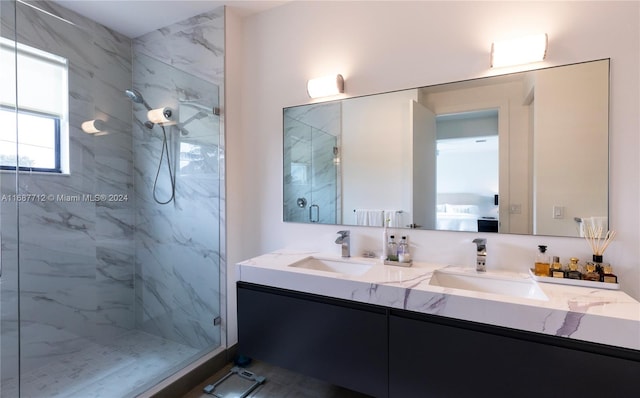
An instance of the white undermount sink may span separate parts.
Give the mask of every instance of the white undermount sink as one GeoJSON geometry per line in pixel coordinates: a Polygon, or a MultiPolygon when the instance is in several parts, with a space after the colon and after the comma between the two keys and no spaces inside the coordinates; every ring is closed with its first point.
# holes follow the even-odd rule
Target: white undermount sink
{"type": "Polygon", "coordinates": [[[529,277],[517,277],[510,274],[497,272],[498,271],[477,272],[472,269],[448,269],[435,270],[429,285],[451,288],[503,295],[541,300],[549,300],[534,280],[529,277]]]}
{"type": "Polygon", "coordinates": [[[320,271],[337,273],[349,275],[361,275],[368,271],[374,264],[373,262],[368,262],[350,259],[325,258],[321,257],[311,256],[289,265],[291,267],[301,268],[320,271]]]}

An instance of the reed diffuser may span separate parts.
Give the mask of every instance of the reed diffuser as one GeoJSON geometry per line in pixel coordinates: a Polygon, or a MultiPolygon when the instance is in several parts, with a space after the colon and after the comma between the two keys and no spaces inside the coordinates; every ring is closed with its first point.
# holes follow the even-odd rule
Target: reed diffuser
{"type": "Polygon", "coordinates": [[[612,230],[608,231],[603,235],[604,230],[603,230],[602,226],[596,227],[588,225],[585,231],[585,238],[591,249],[594,256],[598,256],[602,257],[605,251],[611,242],[615,237],[616,231],[612,230]]]}
{"type": "Polygon", "coordinates": [[[599,275],[600,281],[603,281],[605,271],[603,265],[603,254],[611,242],[615,238],[616,232],[613,230],[607,231],[605,235],[603,227],[601,226],[595,227],[591,225],[588,225],[585,231],[585,238],[592,251],[592,259],[595,266],[595,270],[599,275]]]}

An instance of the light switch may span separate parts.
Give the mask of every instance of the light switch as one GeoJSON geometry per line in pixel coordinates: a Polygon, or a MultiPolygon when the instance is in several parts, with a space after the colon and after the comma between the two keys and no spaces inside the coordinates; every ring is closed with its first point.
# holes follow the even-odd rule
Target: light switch
{"type": "Polygon", "coordinates": [[[564,207],[562,206],[553,205],[553,219],[563,219],[564,217],[564,207]]]}

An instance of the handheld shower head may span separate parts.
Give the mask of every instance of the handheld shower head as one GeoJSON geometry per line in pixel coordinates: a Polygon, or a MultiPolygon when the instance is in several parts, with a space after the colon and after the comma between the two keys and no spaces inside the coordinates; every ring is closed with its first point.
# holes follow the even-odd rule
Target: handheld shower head
{"type": "Polygon", "coordinates": [[[134,89],[127,89],[126,88],[125,93],[129,99],[130,98],[133,102],[139,103],[142,103],[143,101],[141,93],[134,89]]]}
{"type": "MultiPolygon", "coordinates": [[[[133,102],[141,104],[143,104],[148,111],[152,110],[152,108],[147,104],[142,95],[138,90],[134,89],[126,89],[125,92],[126,96],[133,102]]],[[[151,129],[154,127],[154,123],[148,120],[144,122],[144,124],[147,129],[151,129]]]]}
{"type": "Polygon", "coordinates": [[[125,92],[126,96],[132,101],[136,103],[143,104],[147,110],[152,110],[152,108],[147,104],[142,95],[138,90],[134,89],[126,89],[125,92]]]}

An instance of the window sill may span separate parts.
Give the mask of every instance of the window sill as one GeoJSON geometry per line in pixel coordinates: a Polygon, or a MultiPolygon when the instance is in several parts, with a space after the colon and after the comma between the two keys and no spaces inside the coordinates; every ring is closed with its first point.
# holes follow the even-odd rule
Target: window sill
{"type": "MultiPolygon", "coordinates": [[[[59,173],[55,172],[33,171],[19,170],[18,173],[22,175],[28,174],[29,175],[63,176],[67,177],[71,175],[71,173],[69,172],[63,172],[59,173]]],[[[16,174],[16,170],[12,170],[0,169],[0,175],[7,174],[16,174]]]]}

